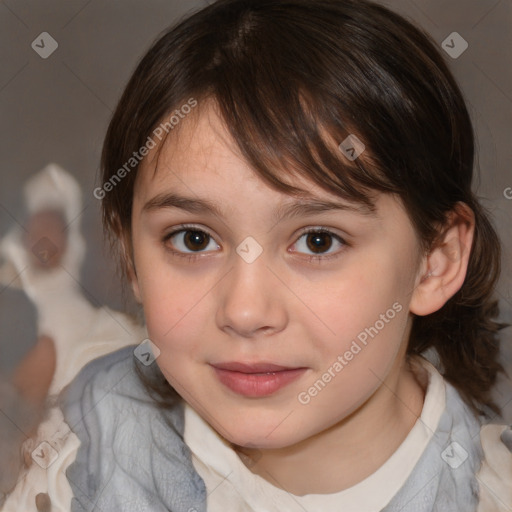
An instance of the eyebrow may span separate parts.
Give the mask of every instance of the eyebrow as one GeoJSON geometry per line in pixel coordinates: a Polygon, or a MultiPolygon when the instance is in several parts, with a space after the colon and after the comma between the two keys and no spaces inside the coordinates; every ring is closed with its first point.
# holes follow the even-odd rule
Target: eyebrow
{"type": "MultiPolygon", "coordinates": [[[[363,204],[355,204],[316,199],[318,198],[308,198],[306,199],[300,199],[293,202],[282,205],[274,210],[272,215],[273,219],[276,223],[287,219],[330,211],[349,211],[364,215],[371,217],[377,217],[375,209],[363,204]]],[[[143,208],[143,212],[151,212],[162,209],[169,208],[177,208],[191,213],[202,214],[208,214],[219,217],[223,217],[222,209],[218,203],[208,200],[183,196],[173,193],[167,193],[158,195],[146,202],[143,208]]]]}

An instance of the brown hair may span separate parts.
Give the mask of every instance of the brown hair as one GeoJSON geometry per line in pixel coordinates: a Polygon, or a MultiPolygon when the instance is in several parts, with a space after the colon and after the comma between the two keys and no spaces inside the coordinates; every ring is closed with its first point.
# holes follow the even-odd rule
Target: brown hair
{"type": "MultiPolygon", "coordinates": [[[[494,229],[471,189],[474,160],[474,136],[471,122],[461,91],[432,40],[422,30],[382,6],[362,0],[220,0],[185,19],[160,37],[141,61],[128,84],[110,123],[102,155],[103,180],[106,184],[143,144],[165,117],[193,96],[200,106],[212,98],[240,150],[261,178],[278,190],[290,194],[300,191],[284,179],[285,175],[306,177],[330,192],[372,207],[372,192],[395,193],[401,198],[425,251],[431,248],[448,213],[461,201],[471,207],[476,219],[475,236],[466,279],[460,291],[437,313],[415,318],[407,352],[417,355],[432,347],[437,350],[444,374],[476,412],[500,412],[490,393],[501,367],[497,332],[503,326],[491,320],[498,314],[497,302],[492,298],[500,267],[500,244],[494,229]],[[365,152],[354,161],[344,158],[336,145],[354,133],[366,146],[365,152]]],[[[130,220],[137,166],[102,199],[104,226],[115,237],[130,238],[130,220]]],[[[131,265],[129,255],[124,257],[123,265],[131,265]]]]}

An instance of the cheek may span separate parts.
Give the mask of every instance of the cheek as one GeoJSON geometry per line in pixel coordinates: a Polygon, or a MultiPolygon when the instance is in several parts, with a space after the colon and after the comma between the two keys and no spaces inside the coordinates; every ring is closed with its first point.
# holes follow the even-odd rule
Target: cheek
{"type": "Polygon", "coordinates": [[[325,326],[323,331],[331,337],[345,340],[354,338],[363,330],[372,326],[380,320],[380,316],[389,312],[385,319],[389,317],[395,318],[396,309],[406,309],[410,294],[410,280],[406,277],[408,270],[399,262],[395,262],[390,259],[386,261],[382,258],[360,257],[358,262],[347,266],[347,272],[343,272],[330,279],[326,279],[321,283],[313,283],[306,287],[302,284],[301,296],[305,304],[311,305],[310,310],[317,319],[316,323],[317,327],[325,326]],[[401,307],[397,306],[393,310],[393,305],[398,303],[401,307]]]}
{"type": "Polygon", "coordinates": [[[337,325],[337,335],[332,337],[332,342],[327,344],[323,341],[316,349],[322,352],[320,363],[310,381],[300,390],[302,394],[297,396],[299,403],[308,407],[308,417],[323,417],[326,425],[330,425],[349,415],[370,398],[382,384],[391,370],[404,343],[407,330],[407,312],[397,301],[387,308],[387,300],[373,304],[367,301],[363,304],[347,304],[345,321],[340,316],[337,325]]]}
{"type": "Polygon", "coordinates": [[[204,337],[200,334],[204,327],[207,317],[206,309],[208,302],[205,292],[209,289],[208,282],[201,279],[192,279],[185,277],[176,271],[172,272],[168,265],[160,265],[153,260],[152,264],[142,265],[138,269],[138,279],[149,337],[160,349],[162,358],[166,359],[172,352],[173,358],[179,358],[182,353],[190,354],[195,351],[199,342],[204,337]]]}
{"type": "Polygon", "coordinates": [[[385,258],[376,251],[371,254],[359,256],[350,266],[350,271],[324,282],[321,291],[316,283],[309,287],[304,302],[315,305],[311,308],[315,316],[309,323],[309,338],[316,341],[315,351],[320,354],[319,365],[315,368],[320,375],[326,372],[337,375],[329,386],[330,390],[318,402],[327,407],[330,400],[336,400],[342,409],[350,408],[353,403],[361,403],[385,377],[404,343],[408,322],[407,305],[410,298],[409,284],[411,267],[402,260],[394,259],[392,255],[385,258]],[[326,335],[319,336],[320,331],[326,335]]]}

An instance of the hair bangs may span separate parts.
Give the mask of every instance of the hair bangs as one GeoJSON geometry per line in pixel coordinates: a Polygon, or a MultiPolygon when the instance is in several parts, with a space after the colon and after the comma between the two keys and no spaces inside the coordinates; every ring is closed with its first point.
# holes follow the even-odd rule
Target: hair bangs
{"type": "MultiPolygon", "coordinates": [[[[285,90],[275,81],[260,78],[249,83],[218,83],[212,98],[219,113],[243,157],[263,180],[275,189],[290,195],[303,195],[306,190],[290,184],[297,176],[303,178],[305,182],[312,182],[328,192],[351,202],[360,203],[373,210],[374,191],[397,192],[371,154],[370,145],[363,135],[343,122],[343,115],[327,115],[336,108],[315,103],[314,92],[306,90],[305,83],[293,90],[291,84],[285,90]],[[349,158],[351,153],[343,150],[341,146],[342,141],[348,146],[357,137],[355,146],[359,143],[364,144],[363,154],[355,158],[349,158]]],[[[353,152],[361,151],[361,147],[353,147],[353,152]]]]}

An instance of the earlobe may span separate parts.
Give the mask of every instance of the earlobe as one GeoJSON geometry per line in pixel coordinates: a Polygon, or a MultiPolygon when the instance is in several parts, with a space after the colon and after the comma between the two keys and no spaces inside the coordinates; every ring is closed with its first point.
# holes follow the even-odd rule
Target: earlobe
{"type": "Polygon", "coordinates": [[[447,301],[459,291],[465,280],[473,238],[475,222],[472,210],[465,203],[458,203],[455,209],[448,214],[446,223],[437,242],[425,259],[422,265],[422,271],[418,277],[417,284],[411,299],[410,312],[420,316],[425,316],[441,309],[447,301]]]}

